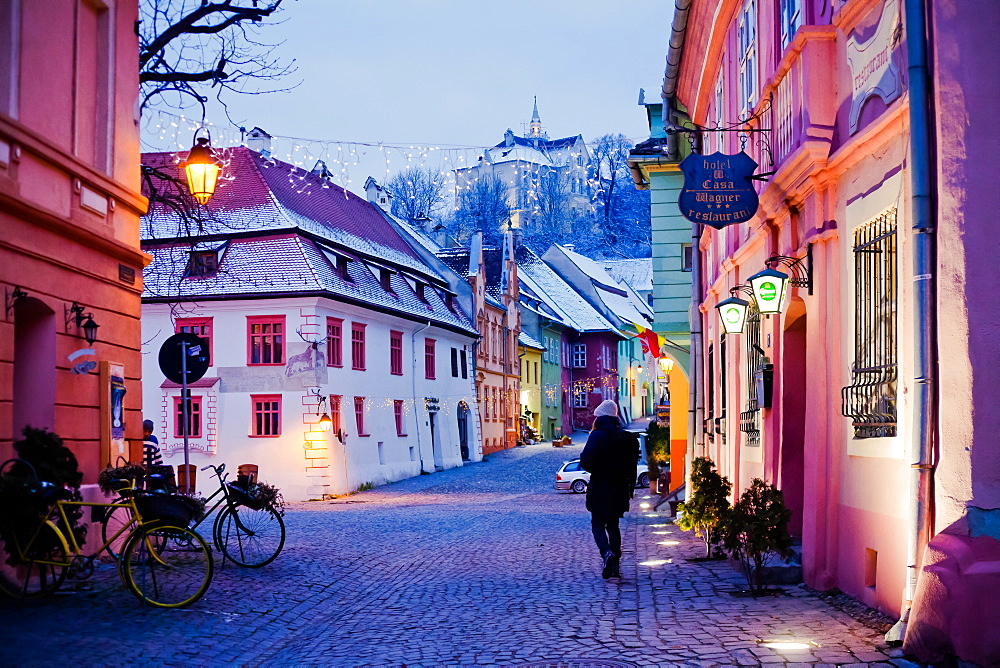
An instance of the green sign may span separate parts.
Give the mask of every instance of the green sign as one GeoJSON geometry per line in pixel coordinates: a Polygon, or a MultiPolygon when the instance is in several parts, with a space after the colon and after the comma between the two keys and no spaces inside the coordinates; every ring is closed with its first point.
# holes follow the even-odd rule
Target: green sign
{"type": "Polygon", "coordinates": [[[772,282],[768,281],[760,284],[757,294],[757,297],[765,301],[771,301],[775,299],[778,293],[777,286],[772,282]]]}

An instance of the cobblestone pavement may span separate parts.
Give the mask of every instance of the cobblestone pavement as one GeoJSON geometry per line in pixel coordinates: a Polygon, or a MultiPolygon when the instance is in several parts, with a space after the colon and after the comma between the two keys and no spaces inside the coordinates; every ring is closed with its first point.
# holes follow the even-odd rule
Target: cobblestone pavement
{"type": "Polygon", "coordinates": [[[489,461],[397,483],[333,501],[290,504],[286,517],[288,542],[276,562],[262,569],[243,569],[218,562],[216,576],[206,597],[187,610],[144,609],[118,582],[114,567],[104,565],[83,587],[27,604],[0,598],[0,665],[422,665],[678,665],[691,666],[787,664],[838,665],[906,664],[890,657],[880,635],[800,587],[786,587],[784,595],[758,599],[732,597],[743,581],[725,562],[688,562],[704,550],[699,539],[638,508],[641,489],[624,526],[623,579],[603,581],[582,496],[553,490],[555,468],[582,448],[535,445],[490,455],[489,461]],[[760,639],[790,639],[814,643],[806,650],[778,651],[759,646],[760,639]]]}

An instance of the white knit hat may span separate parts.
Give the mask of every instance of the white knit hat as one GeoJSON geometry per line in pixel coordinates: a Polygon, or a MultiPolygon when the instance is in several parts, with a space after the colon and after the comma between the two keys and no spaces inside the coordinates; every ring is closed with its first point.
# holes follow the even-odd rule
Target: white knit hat
{"type": "Polygon", "coordinates": [[[604,400],[594,411],[594,417],[609,416],[617,417],[618,413],[618,409],[616,403],[611,400],[604,400]]]}

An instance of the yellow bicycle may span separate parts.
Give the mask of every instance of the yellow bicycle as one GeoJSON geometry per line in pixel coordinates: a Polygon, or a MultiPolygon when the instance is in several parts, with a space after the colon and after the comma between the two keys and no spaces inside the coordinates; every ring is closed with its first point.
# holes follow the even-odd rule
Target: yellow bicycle
{"type": "Polygon", "coordinates": [[[8,558],[0,566],[0,590],[15,597],[30,597],[46,595],[58,589],[67,578],[85,579],[93,574],[95,561],[110,544],[125,536],[119,562],[119,576],[128,589],[144,603],[164,608],[178,608],[190,605],[202,597],[210,585],[214,572],[214,565],[210,549],[200,535],[186,527],[190,517],[190,509],[173,497],[160,494],[143,494],[132,481],[122,481],[123,498],[114,503],[74,501],[64,498],[66,490],[50,483],[36,482],[29,492],[50,505],[35,528],[7,534],[14,546],[7,545],[8,558]],[[130,519],[91,554],[83,554],[67,510],[75,507],[99,508],[109,512],[124,507],[130,510],[130,519]]]}

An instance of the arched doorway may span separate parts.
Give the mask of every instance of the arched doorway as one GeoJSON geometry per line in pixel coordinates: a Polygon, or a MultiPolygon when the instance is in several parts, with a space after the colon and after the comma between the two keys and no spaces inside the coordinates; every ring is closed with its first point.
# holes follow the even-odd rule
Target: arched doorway
{"type": "Polygon", "coordinates": [[[21,300],[14,306],[14,335],[12,423],[14,440],[18,440],[25,426],[55,430],[56,374],[56,314],[41,300],[29,297],[21,300]]]}
{"type": "MultiPolygon", "coordinates": [[[[794,536],[801,536],[802,529],[804,494],[804,443],[805,439],[807,344],[806,332],[807,316],[802,312],[788,323],[784,330],[781,385],[782,398],[781,413],[782,419],[778,485],[792,514],[788,526],[789,532],[794,536]]],[[[794,317],[794,311],[790,307],[788,314],[794,317]]]]}
{"type": "Polygon", "coordinates": [[[457,410],[458,432],[461,456],[463,461],[469,461],[470,457],[468,432],[469,408],[467,402],[461,401],[458,405],[457,410]]]}

